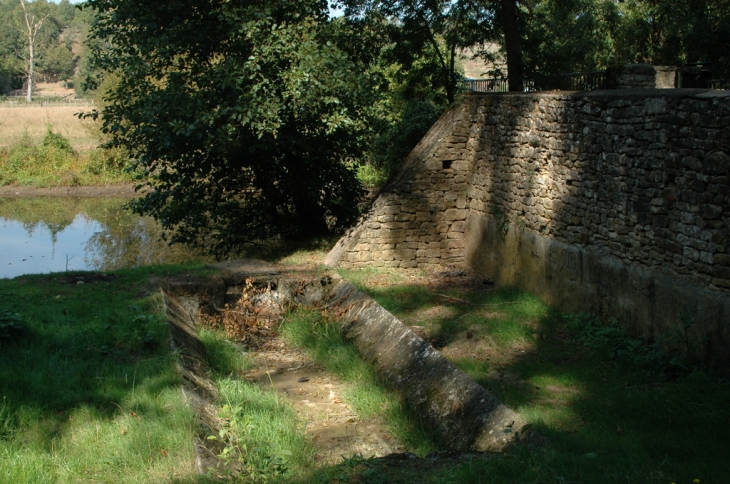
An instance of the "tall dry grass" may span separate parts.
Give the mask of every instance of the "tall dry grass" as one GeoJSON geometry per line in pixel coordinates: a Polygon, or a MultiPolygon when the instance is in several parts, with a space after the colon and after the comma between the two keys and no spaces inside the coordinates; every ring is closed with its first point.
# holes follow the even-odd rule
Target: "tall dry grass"
{"type": "Polygon", "coordinates": [[[77,152],[83,152],[93,150],[99,143],[95,135],[95,128],[90,120],[81,120],[74,114],[90,108],[77,106],[64,106],[48,107],[32,106],[24,107],[0,107],[0,149],[10,147],[25,138],[26,132],[34,144],[41,144],[46,134],[48,125],[52,125],[53,132],[60,134],[68,140],[77,152]]]}

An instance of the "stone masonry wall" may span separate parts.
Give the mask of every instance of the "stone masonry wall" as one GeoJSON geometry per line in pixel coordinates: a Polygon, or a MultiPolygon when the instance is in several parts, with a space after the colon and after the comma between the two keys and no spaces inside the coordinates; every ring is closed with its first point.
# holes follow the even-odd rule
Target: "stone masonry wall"
{"type": "Polygon", "coordinates": [[[470,94],[445,114],[408,158],[404,170],[383,192],[361,223],[341,240],[325,261],[330,265],[423,267],[442,265],[471,267],[502,283],[513,284],[534,292],[562,310],[595,312],[617,318],[639,336],[652,339],[674,334],[694,354],[730,365],[730,209],[730,93],[695,89],[669,90],[645,89],[574,93],[470,94]]]}
{"type": "Polygon", "coordinates": [[[618,66],[607,69],[607,78],[609,89],[645,89],[657,87],[657,71],[654,66],[647,64],[630,64],[626,65],[618,66]]]}
{"type": "Polygon", "coordinates": [[[730,93],[708,93],[689,96],[679,91],[648,97],[640,90],[630,95],[585,94],[581,96],[553,95],[484,98],[480,103],[485,115],[477,117],[483,142],[471,168],[469,207],[472,212],[495,217],[558,240],[596,248],[619,259],[649,268],[660,268],[678,277],[705,285],[730,288],[729,192],[730,184],[730,93]]]}
{"type": "MultiPolygon", "coordinates": [[[[615,257],[651,268],[660,267],[692,281],[730,289],[730,219],[728,215],[730,180],[730,92],[692,90],[642,90],[617,92],[608,91],[579,94],[471,95],[446,113],[410,155],[402,172],[381,194],[357,230],[357,242],[341,251],[340,266],[418,266],[447,263],[458,264],[465,262],[463,235],[467,212],[489,215],[565,242],[595,246],[615,257]]],[[[342,246],[352,241],[353,233],[337,245],[342,246]]]]}

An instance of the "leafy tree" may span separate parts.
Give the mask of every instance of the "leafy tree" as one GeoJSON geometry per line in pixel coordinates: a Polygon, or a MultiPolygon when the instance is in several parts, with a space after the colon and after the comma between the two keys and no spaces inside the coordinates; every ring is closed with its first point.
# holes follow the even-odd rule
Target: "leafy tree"
{"type": "MultiPolygon", "coordinates": [[[[368,141],[358,169],[358,176],[368,189],[377,189],[396,171],[405,157],[428,130],[448,104],[447,95],[440,72],[439,61],[427,42],[422,53],[404,51],[403,46],[392,40],[399,27],[375,8],[361,11],[359,16],[340,17],[328,23],[327,39],[343,49],[371,79],[375,81],[378,96],[373,108],[375,115],[370,121],[373,135],[368,141]]],[[[439,35],[437,44],[443,49],[444,43],[439,35]]]]}
{"type": "MultiPolygon", "coordinates": [[[[0,93],[15,88],[20,89],[31,73],[33,78],[60,79],[73,76],[74,62],[71,46],[80,33],[68,28],[75,20],[76,8],[67,0],[63,0],[58,4],[42,0],[0,0],[0,93]],[[33,59],[31,71],[31,58],[33,59]]],[[[34,83],[30,83],[31,95],[34,83]]]]}
{"type": "Polygon", "coordinates": [[[66,46],[62,44],[56,44],[45,49],[43,56],[38,62],[38,70],[43,73],[45,77],[54,80],[66,80],[72,78],[74,69],[73,56],[72,51],[66,46]]]}
{"type": "Polygon", "coordinates": [[[75,68],[74,87],[77,97],[92,96],[97,104],[104,103],[100,98],[107,89],[100,89],[98,85],[111,84],[106,78],[104,71],[96,65],[92,57],[92,51],[102,51],[108,48],[108,42],[95,37],[90,37],[90,31],[97,22],[98,18],[98,12],[86,4],[81,4],[70,26],[79,40],[79,55],[75,62],[75,68]]]}
{"type": "Polygon", "coordinates": [[[220,256],[244,243],[276,236],[311,236],[349,225],[357,217],[356,202],[362,193],[351,160],[360,154],[368,132],[369,110],[374,101],[368,76],[362,74],[349,57],[327,38],[327,3],[316,0],[290,2],[182,0],[152,3],[139,0],[89,0],[88,4],[99,11],[99,19],[92,29],[92,39],[107,42],[107,49],[95,48],[96,65],[121,76],[101,115],[105,131],[111,136],[111,145],[127,147],[143,180],[152,190],[132,204],[136,212],[154,216],[167,229],[170,241],[196,244],[220,256]]]}
{"type": "Polygon", "coordinates": [[[522,2],[518,12],[521,19],[526,72],[528,77],[575,71],[589,71],[627,63],[643,63],[680,66],[686,63],[705,61],[712,63],[712,68],[718,76],[730,74],[730,0],[691,0],[680,2],[668,0],[635,0],[627,1],[605,0],[535,0],[522,2]]]}
{"type": "Polygon", "coordinates": [[[616,45],[622,59],[641,60],[657,65],[681,65],[686,63],[707,62],[718,77],[722,76],[730,77],[730,0],[688,0],[680,2],[674,2],[667,0],[636,0],[620,5],[622,18],[619,34],[622,41],[616,45]]]}
{"type": "Polygon", "coordinates": [[[458,89],[458,82],[461,77],[458,73],[458,48],[470,46],[493,34],[494,12],[484,10],[478,2],[469,0],[448,1],[440,0],[343,0],[346,16],[351,19],[378,19],[390,40],[390,45],[387,51],[390,61],[399,65],[405,74],[412,75],[412,80],[431,77],[436,84],[434,88],[444,89],[448,103],[454,102],[458,89]],[[426,71],[432,74],[424,75],[426,71]]]}

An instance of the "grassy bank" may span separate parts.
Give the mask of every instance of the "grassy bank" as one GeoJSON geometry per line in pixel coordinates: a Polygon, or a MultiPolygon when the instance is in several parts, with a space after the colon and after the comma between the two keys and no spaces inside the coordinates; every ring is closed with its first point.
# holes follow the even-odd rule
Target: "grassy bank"
{"type": "Polygon", "coordinates": [[[180,381],[174,367],[175,357],[169,350],[167,331],[158,298],[149,286],[149,278],[187,272],[196,268],[180,266],[166,266],[116,272],[112,274],[76,273],[32,276],[0,281],[0,411],[0,483],[119,482],[121,475],[124,482],[194,482],[192,449],[193,417],[183,404],[179,388],[180,381]]]}
{"type": "Polygon", "coordinates": [[[125,169],[129,160],[122,150],[109,150],[97,148],[89,151],[79,152],[75,150],[69,140],[56,132],[49,125],[42,141],[37,143],[28,135],[6,148],[0,148],[0,185],[20,185],[40,187],[106,185],[131,182],[135,179],[125,169]]]}
{"type": "MultiPolygon", "coordinates": [[[[440,464],[429,461],[384,462],[350,457],[341,465],[317,469],[311,446],[303,434],[302,423],[283,398],[239,378],[253,364],[217,331],[203,330],[202,336],[221,396],[218,404],[226,424],[224,438],[231,457],[239,460],[244,470],[237,482],[482,483],[720,483],[729,481],[730,386],[723,379],[685,364],[680,358],[637,343],[618,327],[590,317],[560,315],[530,294],[508,288],[495,288],[480,281],[454,281],[427,275],[371,270],[341,272],[405,322],[413,326],[461,368],[523,415],[550,444],[541,448],[526,447],[490,458],[440,464]]],[[[149,277],[204,272],[197,266],[160,266],[102,274],[84,273],[29,276],[0,282],[0,482],[120,482],[193,482],[211,482],[211,478],[194,476],[192,450],[193,418],[182,403],[159,300],[149,285],[149,277]]],[[[308,351],[327,370],[350,383],[347,399],[360,415],[379,414],[391,420],[391,431],[423,455],[437,445],[409,414],[381,388],[375,374],[340,337],[336,323],[309,309],[292,312],[280,327],[286,340],[308,351]]],[[[308,260],[307,251],[289,254],[287,262],[308,260]]]]}
{"type": "Polygon", "coordinates": [[[175,368],[176,355],[171,352],[161,300],[149,278],[207,274],[206,267],[166,265],[101,273],[79,272],[0,279],[0,429],[0,484],[107,482],[144,483],[277,482],[308,474],[316,465],[313,448],[304,434],[303,423],[283,397],[240,378],[253,363],[218,331],[202,329],[201,335],[220,397],[216,403],[225,425],[225,434],[211,436],[227,442],[223,457],[238,461],[242,472],[236,476],[195,475],[193,445],[195,419],[184,403],[180,391],[181,380],[175,368]]]}

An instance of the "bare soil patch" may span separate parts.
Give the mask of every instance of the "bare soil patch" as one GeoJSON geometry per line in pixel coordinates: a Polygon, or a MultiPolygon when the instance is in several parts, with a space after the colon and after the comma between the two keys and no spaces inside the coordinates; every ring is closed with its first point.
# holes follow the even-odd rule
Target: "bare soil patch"
{"type": "Polygon", "coordinates": [[[302,351],[291,347],[278,336],[272,336],[251,354],[258,364],[255,369],[246,373],[244,377],[266,389],[274,391],[291,403],[300,417],[306,421],[306,432],[317,450],[317,461],[329,465],[337,464],[344,458],[359,455],[367,458],[384,456],[405,451],[405,446],[387,431],[381,418],[361,418],[352,410],[345,398],[343,383],[330,373],[324,370],[302,351]]]}
{"type": "Polygon", "coordinates": [[[43,188],[28,186],[12,185],[0,186],[0,197],[33,197],[42,196],[65,197],[132,197],[139,196],[142,192],[134,191],[135,184],[128,184],[97,186],[50,187],[43,188]]]}

